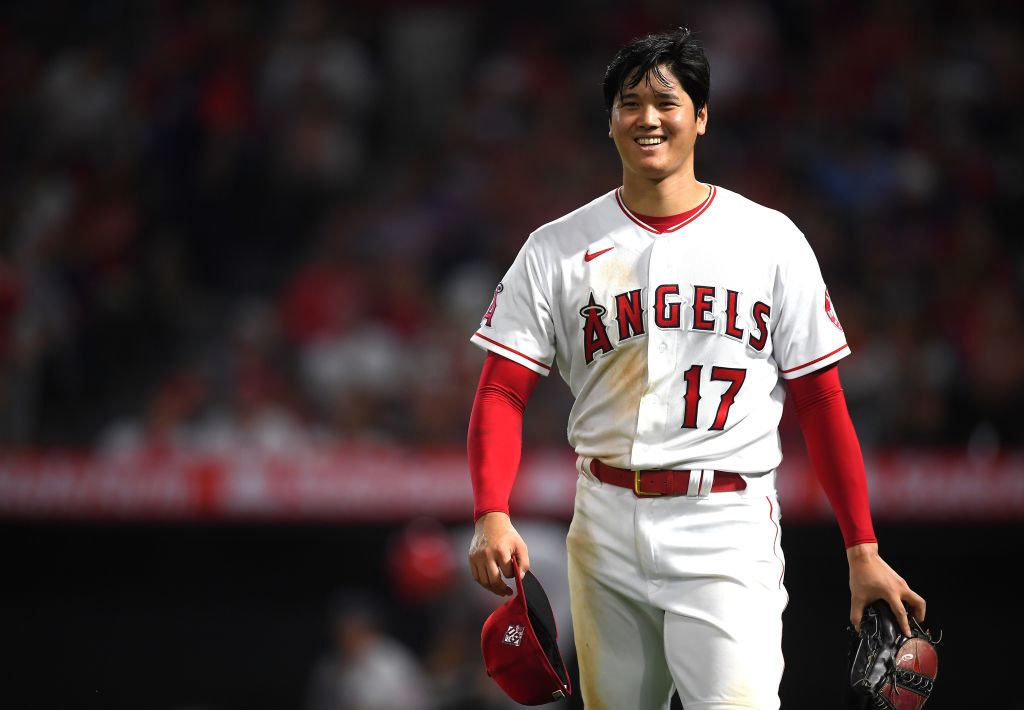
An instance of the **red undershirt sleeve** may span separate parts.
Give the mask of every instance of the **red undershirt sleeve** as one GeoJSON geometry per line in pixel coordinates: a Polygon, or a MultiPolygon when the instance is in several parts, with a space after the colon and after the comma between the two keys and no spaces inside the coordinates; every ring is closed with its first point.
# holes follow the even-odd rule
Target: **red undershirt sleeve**
{"type": "Polygon", "coordinates": [[[787,387],[794,400],[797,415],[804,437],[809,457],[818,480],[824,490],[839,523],[846,547],[876,541],[871,519],[864,464],[861,449],[847,408],[836,365],[832,365],[816,372],[787,381],[787,387]]]}
{"type": "Polygon", "coordinates": [[[527,403],[540,377],[537,373],[509,359],[489,352],[483,366],[470,417],[467,441],[468,457],[474,497],[474,522],[485,513],[498,511],[508,513],[510,495],[516,476],[521,456],[523,414],[527,403]]]}

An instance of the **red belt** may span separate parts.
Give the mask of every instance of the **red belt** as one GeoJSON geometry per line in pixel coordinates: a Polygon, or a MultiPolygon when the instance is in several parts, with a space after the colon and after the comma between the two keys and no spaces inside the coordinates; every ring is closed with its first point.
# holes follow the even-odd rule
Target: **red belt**
{"type": "MultiPolygon", "coordinates": [[[[602,482],[632,490],[636,496],[687,495],[690,489],[691,474],[690,470],[655,470],[633,471],[610,466],[594,458],[589,467],[594,476],[602,482]]],[[[731,472],[714,471],[714,476],[710,492],[738,491],[746,488],[747,484],[740,474],[731,472]]]]}

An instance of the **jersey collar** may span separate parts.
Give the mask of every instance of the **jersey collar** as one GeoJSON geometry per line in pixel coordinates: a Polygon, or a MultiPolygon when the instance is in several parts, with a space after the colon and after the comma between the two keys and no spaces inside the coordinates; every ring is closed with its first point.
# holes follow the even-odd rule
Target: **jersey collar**
{"type": "Polygon", "coordinates": [[[620,208],[629,219],[642,228],[654,234],[662,234],[676,231],[695,220],[707,210],[716,196],[717,190],[714,185],[710,185],[710,192],[707,198],[697,207],[682,214],[680,222],[669,227],[660,229],[653,226],[644,221],[640,216],[630,210],[624,203],[621,196],[622,187],[615,188],[615,199],[620,208]]]}

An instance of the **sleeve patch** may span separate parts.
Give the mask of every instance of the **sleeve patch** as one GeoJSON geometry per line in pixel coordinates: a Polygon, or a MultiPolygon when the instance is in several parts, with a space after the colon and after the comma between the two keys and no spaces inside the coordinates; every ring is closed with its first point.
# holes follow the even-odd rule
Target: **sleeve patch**
{"type": "Polygon", "coordinates": [[[499,283],[496,288],[490,303],[480,323],[481,326],[492,327],[492,319],[497,307],[498,296],[504,289],[503,283],[499,283]]]}
{"type": "Polygon", "coordinates": [[[843,328],[839,320],[829,293],[826,287],[825,294],[825,308],[826,314],[832,323],[842,332],[843,328]]]}

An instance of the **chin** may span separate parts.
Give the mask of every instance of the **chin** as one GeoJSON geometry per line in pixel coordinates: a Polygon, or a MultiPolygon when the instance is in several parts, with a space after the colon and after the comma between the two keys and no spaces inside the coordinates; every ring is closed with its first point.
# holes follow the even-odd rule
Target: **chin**
{"type": "Polygon", "coordinates": [[[674,174],[677,170],[660,166],[650,166],[641,165],[637,166],[633,166],[632,172],[639,177],[650,180],[662,180],[674,174]]]}

